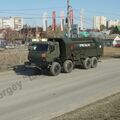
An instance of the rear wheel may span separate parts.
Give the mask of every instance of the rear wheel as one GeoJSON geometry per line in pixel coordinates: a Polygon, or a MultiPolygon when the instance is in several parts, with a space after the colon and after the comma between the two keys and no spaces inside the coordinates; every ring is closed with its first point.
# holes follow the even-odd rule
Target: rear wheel
{"type": "Polygon", "coordinates": [[[66,60],[63,65],[64,72],[69,73],[73,70],[73,62],[70,60],[66,60]]]}
{"type": "Polygon", "coordinates": [[[98,59],[96,57],[92,57],[91,60],[91,68],[96,68],[98,64],[98,59]]]}
{"type": "Polygon", "coordinates": [[[55,76],[59,75],[59,74],[61,71],[61,65],[57,62],[53,62],[52,66],[50,67],[50,71],[51,75],[55,76]]]}
{"type": "Polygon", "coordinates": [[[85,58],[87,59],[83,60],[83,67],[84,69],[88,69],[91,68],[91,59],[89,58],[85,58]]]}

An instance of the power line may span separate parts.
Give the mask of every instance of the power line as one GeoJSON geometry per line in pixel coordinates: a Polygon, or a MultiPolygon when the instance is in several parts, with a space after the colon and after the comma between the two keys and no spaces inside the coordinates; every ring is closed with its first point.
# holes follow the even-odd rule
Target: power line
{"type": "Polygon", "coordinates": [[[44,10],[57,9],[61,9],[66,8],[66,6],[62,6],[60,7],[59,5],[58,7],[54,7],[46,8],[29,8],[25,9],[27,8],[19,9],[0,9],[0,11],[6,11],[4,12],[9,11],[31,11],[29,10],[35,11],[44,10]]]}
{"type": "MultiPolygon", "coordinates": [[[[107,15],[108,17],[108,14],[114,16],[120,16],[120,14],[118,14],[115,12],[111,12],[101,11],[97,11],[87,10],[87,13],[91,14],[95,13],[98,14],[107,15]]],[[[79,12],[80,10],[81,9],[74,8],[74,12],[75,11],[79,12]]],[[[118,11],[118,13],[119,13],[119,12],[118,11]]]]}
{"type": "MultiPolygon", "coordinates": [[[[23,17],[23,19],[43,19],[43,17],[23,17]]],[[[60,16],[56,16],[57,19],[61,19],[61,17],[60,16]]],[[[48,16],[47,19],[52,19],[52,17],[48,16]]]]}

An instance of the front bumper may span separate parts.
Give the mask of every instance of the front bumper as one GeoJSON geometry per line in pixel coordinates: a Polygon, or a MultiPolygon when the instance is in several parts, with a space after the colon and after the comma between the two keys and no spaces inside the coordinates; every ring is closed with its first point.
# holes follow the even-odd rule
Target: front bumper
{"type": "Polygon", "coordinates": [[[46,62],[41,62],[37,63],[29,62],[30,61],[24,63],[25,67],[29,68],[34,67],[41,69],[43,69],[47,68],[49,64],[46,62]]]}

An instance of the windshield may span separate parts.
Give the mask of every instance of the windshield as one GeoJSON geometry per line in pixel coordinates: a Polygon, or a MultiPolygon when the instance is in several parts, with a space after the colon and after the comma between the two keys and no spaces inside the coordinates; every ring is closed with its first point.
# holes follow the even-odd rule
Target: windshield
{"type": "Polygon", "coordinates": [[[33,44],[29,46],[29,50],[36,51],[47,51],[48,49],[48,44],[33,44]]]}

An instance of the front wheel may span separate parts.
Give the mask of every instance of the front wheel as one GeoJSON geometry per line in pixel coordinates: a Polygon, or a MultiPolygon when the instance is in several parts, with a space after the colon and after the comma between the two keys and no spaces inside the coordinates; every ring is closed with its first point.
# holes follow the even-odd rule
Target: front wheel
{"type": "Polygon", "coordinates": [[[53,62],[52,66],[50,67],[50,71],[51,75],[56,76],[60,74],[61,70],[61,65],[57,62],[53,62]]]}
{"type": "Polygon", "coordinates": [[[69,73],[73,70],[73,62],[70,60],[66,60],[63,65],[64,72],[69,73]]]}

